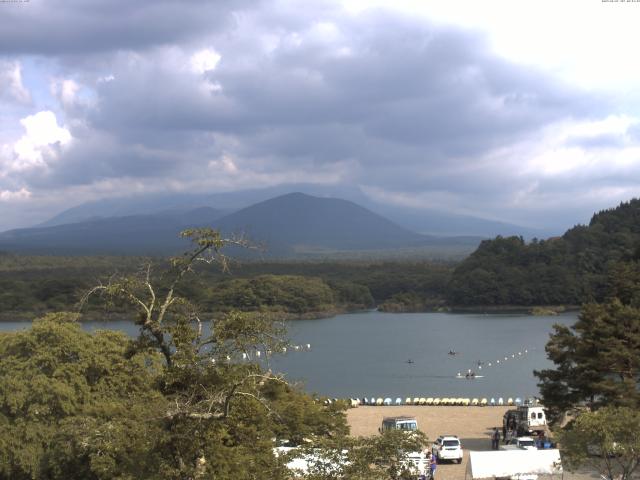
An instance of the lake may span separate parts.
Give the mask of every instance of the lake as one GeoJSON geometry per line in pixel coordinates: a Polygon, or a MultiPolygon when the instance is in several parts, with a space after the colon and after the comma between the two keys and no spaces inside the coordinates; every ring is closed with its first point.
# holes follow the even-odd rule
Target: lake
{"type": "MultiPolygon", "coordinates": [[[[304,381],[306,390],[332,397],[478,397],[527,397],[539,394],[533,370],[551,366],[545,355],[544,348],[554,323],[570,325],[576,322],[577,312],[571,312],[556,316],[537,316],[506,314],[468,314],[434,313],[401,314],[372,311],[337,316],[325,319],[289,321],[289,335],[295,344],[311,344],[310,351],[295,351],[270,359],[270,367],[275,371],[284,372],[290,381],[304,381]],[[469,381],[463,375],[471,368],[478,377],[469,381]],[[456,351],[457,355],[449,355],[449,351],[456,351]],[[464,378],[456,377],[459,372],[464,378]]],[[[139,329],[129,321],[89,322],[82,325],[87,330],[111,328],[135,335],[139,329]]],[[[2,322],[0,330],[13,330],[30,327],[28,322],[2,322]]]]}

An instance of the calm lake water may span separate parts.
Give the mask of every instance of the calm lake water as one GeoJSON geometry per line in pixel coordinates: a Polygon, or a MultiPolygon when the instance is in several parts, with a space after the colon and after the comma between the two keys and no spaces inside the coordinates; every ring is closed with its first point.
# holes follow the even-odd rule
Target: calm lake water
{"type": "MultiPolygon", "coordinates": [[[[374,312],[366,312],[321,319],[289,322],[289,334],[295,344],[311,344],[311,351],[293,351],[285,355],[271,358],[272,370],[284,372],[290,381],[303,381],[307,390],[332,397],[470,397],[528,397],[538,393],[533,370],[546,368],[551,365],[546,358],[544,348],[554,323],[571,325],[577,320],[577,312],[550,317],[506,314],[460,314],[438,313],[402,314],[374,312]],[[457,372],[466,373],[469,368],[484,377],[471,380],[456,378],[457,372]],[[457,351],[458,355],[449,355],[450,350],[457,351]]],[[[114,321],[109,323],[97,322],[84,323],[84,329],[91,330],[109,328],[135,335],[138,330],[131,322],[114,321]]],[[[25,322],[0,322],[0,330],[13,330],[30,327],[25,322]]]]}

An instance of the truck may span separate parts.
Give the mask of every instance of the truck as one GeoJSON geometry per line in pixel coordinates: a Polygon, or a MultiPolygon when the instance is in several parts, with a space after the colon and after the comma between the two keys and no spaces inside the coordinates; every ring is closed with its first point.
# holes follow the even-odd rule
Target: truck
{"type": "Polygon", "coordinates": [[[545,433],[547,429],[547,422],[544,407],[533,402],[516,407],[518,409],[511,409],[506,412],[503,417],[503,438],[507,436],[508,432],[515,431],[518,436],[537,434],[541,432],[545,433]]]}

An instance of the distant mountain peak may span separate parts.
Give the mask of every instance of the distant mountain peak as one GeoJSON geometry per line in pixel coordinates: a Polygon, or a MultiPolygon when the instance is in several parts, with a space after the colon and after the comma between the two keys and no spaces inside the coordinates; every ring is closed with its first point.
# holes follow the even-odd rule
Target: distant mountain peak
{"type": "MultiPolygon", "coordinates": [[[[284,257],[308,252],[328,254],[344,251],[398,249],[451,244],[451,240],[422,235],[400,226],[384,217],[348,200],[313,196],[300,192],[291,192],[259,202],[224,216],[219,211],[206,206],[185,210],[176,208],[150,214],[139,214],[98,218],[59,225],[9,231],[0,235],[0,249],[46,253],[114,253],[157,254],[176,253],[185,248],[184,240],[178,239],[178,234],[183,228],[203,226],[214,227],[227,234],[241,233],[250,240],[267,248],[267,255],[284,257]]],[[[475,239],[464,239],[465,245],[472,245],[475,239]]],[[[233,254],[245,254],[234,250],[233,254]]]]}

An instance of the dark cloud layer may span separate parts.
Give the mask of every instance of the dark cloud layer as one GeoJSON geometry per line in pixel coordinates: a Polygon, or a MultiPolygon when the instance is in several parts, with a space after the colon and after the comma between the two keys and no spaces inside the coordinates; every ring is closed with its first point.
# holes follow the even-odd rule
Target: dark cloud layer
{"type": "Polygon", "coordinates": [[[214,2],[203,0],[191,0],[187,2],[164,0],[141,2],[122,0],[111,0],[104,2],[93,0],[49,0],[45,2],[35,1],[3,7],[0,34],[0,54],[64,55],[69,54],[82,55],[107,52],[120,49],[135,50],[163,44],[173,44],[185,42],[224,27],[232,20],[229,13],[246,5],[259,5],[259,1],[253,2],[238,0],[218,0],[214,2]]]}
{"type": "MultiPolygon", "coordinates": [[[[301,6],[276,2],[124,2],[54,1],[23,4],[3,9],[0,32],[0,54],[13,61],[25,55],[51,63],[53,76],[76,81],[73,98],[58,105],[58,117],[75,139],[57,155],[45,156],[48,167],[7,174],[3,186],[22,184],[36,193],[126,179],[149,185],[171,181],[186,188],[207,188],[207,176],[216,187],[293,181],[327,181],[327,172],[337,171],[335,181],[417,198],[453,198],[452,211],[472,204],[472,213],[511,216],[523,205],[516,200],[520,192],[530,191],[531,198],[546,198],[553,183],[544,184],[517,160],[527,145],[543,138],[547,126],[566,121],[588,121],[603,117],[611,107],[606,99],[594,98],[547,75],[494,56],[482,33],[436,25],[423,19],[379,8],[352,15],[333,2],[301,6]],[[218,64],[194,70],[193,55],[202,51],[221,56],[218,64]]],[[[619,148],[621,138],[606,134],[566,138],[565,146],[619,148]]],[[[588,176],[569,185],[580,189],[593,178],[588,176]]]]}

